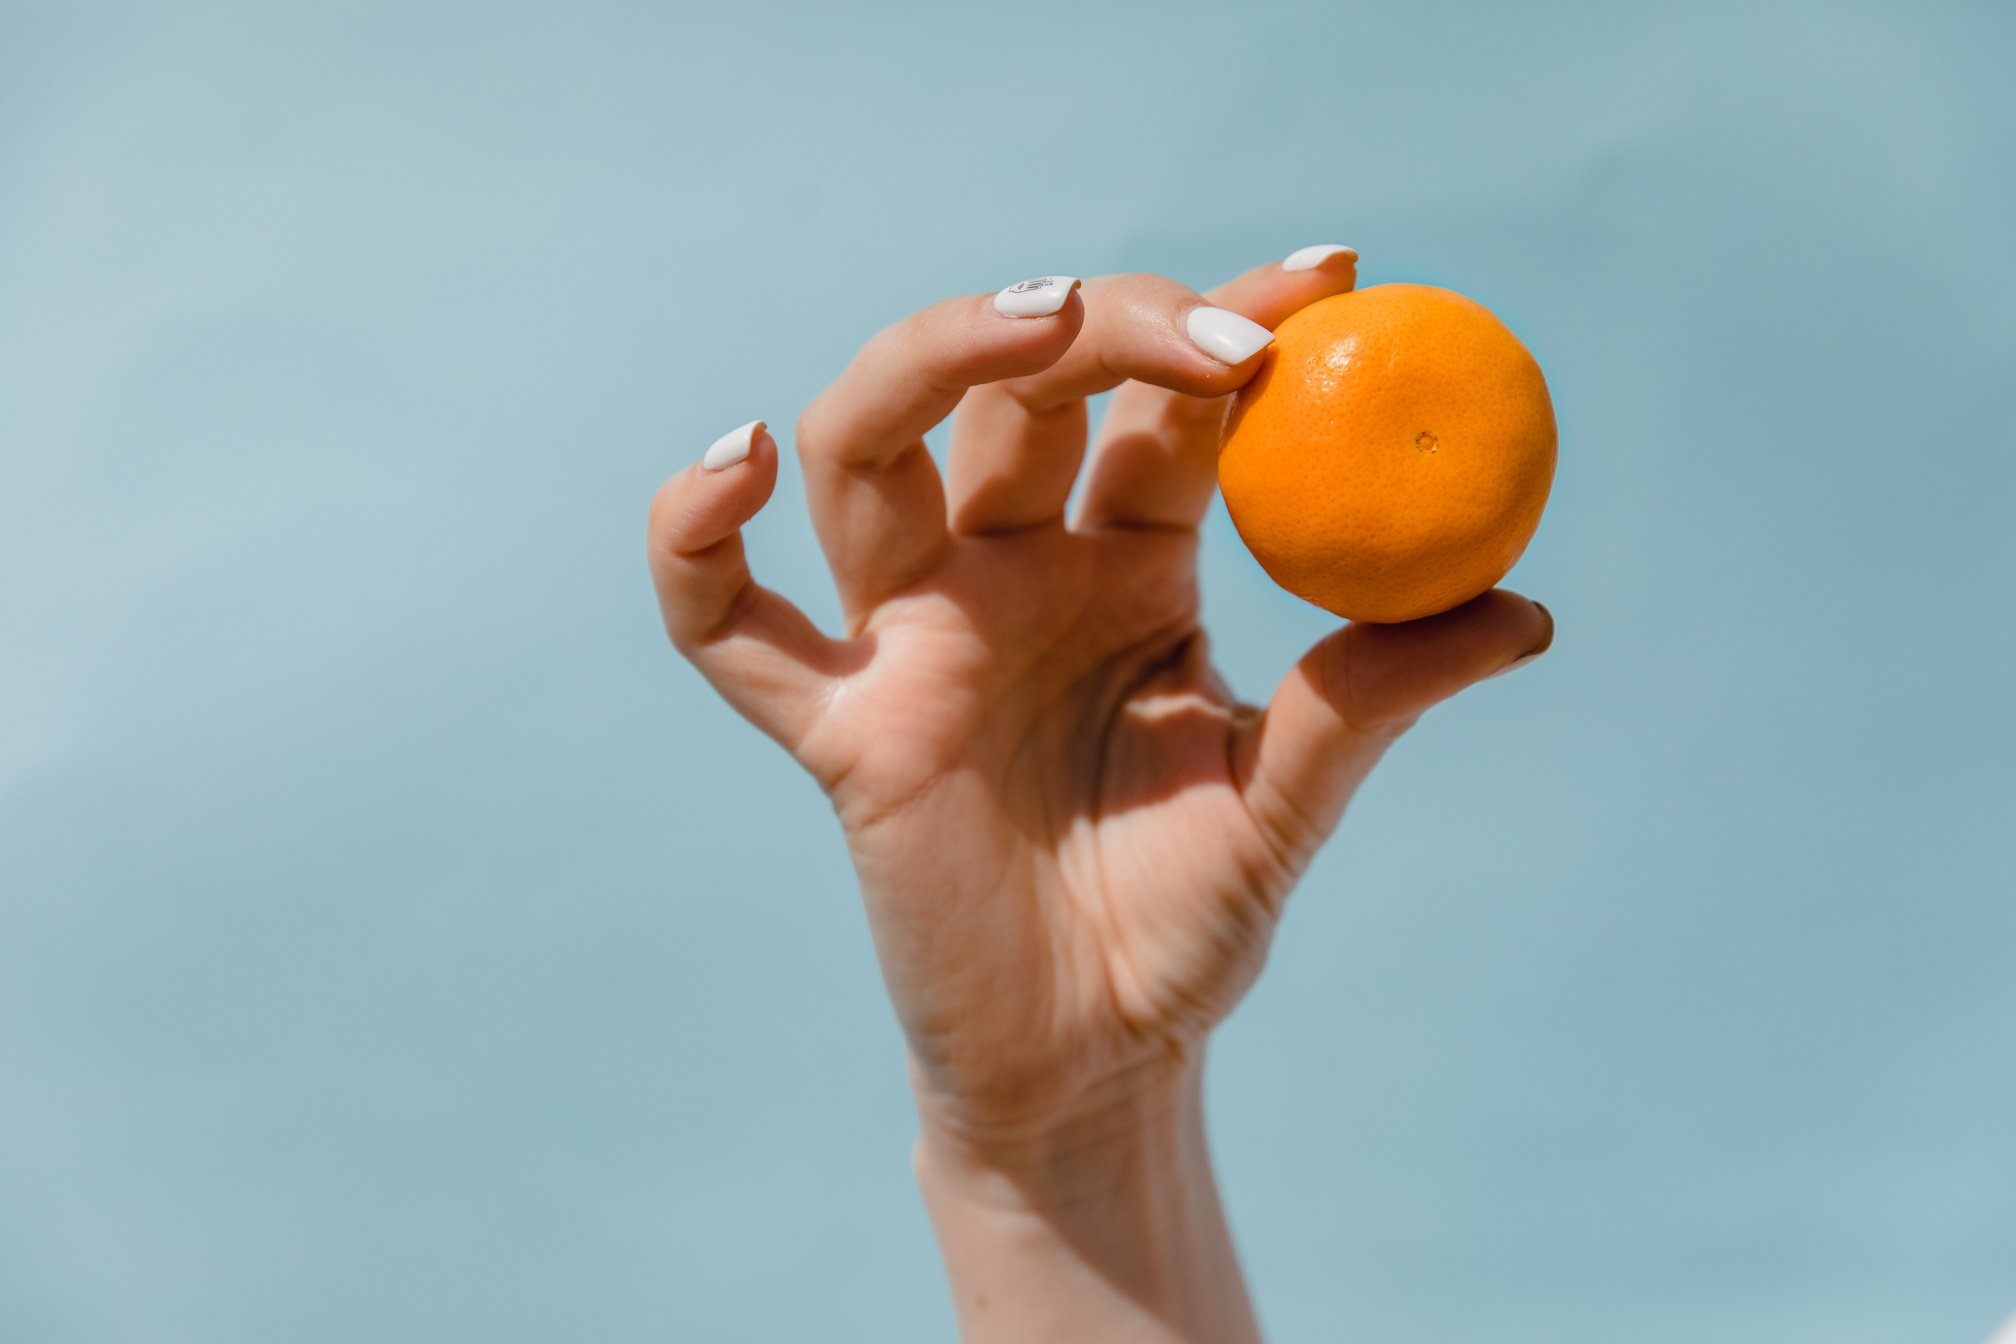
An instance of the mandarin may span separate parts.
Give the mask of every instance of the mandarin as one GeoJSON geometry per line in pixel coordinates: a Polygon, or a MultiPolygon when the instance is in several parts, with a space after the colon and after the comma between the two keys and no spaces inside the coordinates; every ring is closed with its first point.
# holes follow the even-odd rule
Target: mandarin
{"type": "Polygon", "coordinates": [[[1493,587],[1516,562],[1538,527],[1556,466],[1556,428],[1547,387],[1534,357],[1488,309],[1453,291],[1424,285],[1388,284],[1329,297],[1298,311],[1280,325],[1267,363],[1231,401],[1218,466],[1220,486],[1236,529],[1267,573],[1284,588],[1342,617],[1369,622],[1402,622],[1445,611],[1493,587]]]}

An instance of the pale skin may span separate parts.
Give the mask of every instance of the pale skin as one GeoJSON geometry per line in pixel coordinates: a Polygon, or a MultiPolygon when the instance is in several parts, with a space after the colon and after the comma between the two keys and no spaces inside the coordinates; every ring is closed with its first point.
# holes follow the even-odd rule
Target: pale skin
{"type": "Polygon", "coordinates": [[[779,466],[776,440],[759,428],[744,459],[711,471],[698,463],[666,483],[651,508],[650,557],[670,638],[730,704],[787,749],[827,793],[843,827],[908,1055],[920,1121],[914,1168],[943,1253],[964,1340],[1236,1344],[1261,1338],[1217,1196],[1204,1136],[1201,1081],[1206,1039],[1258,977],[1286,897],[1380,754],[1430,706],[1547,648],[1554,626],[1544,607],[1503,589],[1409,625],[1349,625],[1315,645],[1260,708],[1241,704],[1211,668],[1197,604],[1198,529],[1212,497],[1223,400],[1262,367],[1265,351],[1229,365],[1191,343],[1184,318],[1208,303],[1272,327],[1297,308],[1354,285],[1356,256],[1342,251],[1305,270],[1268,263],[1204,295],[1147,274],[1093,279],[1046,317],[1004,317],[986,294],[937,303],[877,335],[799,420],[795,440],[813,521],[839,591],[846,630],[831,636],[750,576],[739,531],[769,499],[779,466]],[[943,478],[921,436],[949,414],[954,424],[943,478]],[[1096,442],[1087,445],[1086,396],[1116,389],[1096,442]]]}

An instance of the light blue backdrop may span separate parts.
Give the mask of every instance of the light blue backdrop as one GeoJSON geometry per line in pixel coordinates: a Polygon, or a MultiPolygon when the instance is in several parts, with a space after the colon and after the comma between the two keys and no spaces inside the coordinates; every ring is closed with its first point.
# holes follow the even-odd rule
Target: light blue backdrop
{"type": "MultiPolygon", "coordinates": [[[[1513,584],[1551,604],[1561,633],[1548,659],[1434,714],[1388,762],[1297,899],[1269,973],[1214,1055],[1214,1129],[1231,1211],[1274,1339],[1392,1344],[1977,1344],[2016,1304],[2016,840],[2011,553],[2016,10],[1996,5],[1336,6],[182,6],[129,10],[0,3],[0,1338],[13,1343],[938,1340],[951,1324],[906,1159],[912,1131],[898,1053],[834,826],[817,792],[662,648],[641,554],[647,496],[722,429],[758,414],[784,425],[868,333],[917,305],[1041,272],[1157,269],[1200,285],[1312,241],[1356,244],[1365,279],[1450,283],[1500,310],[1549,370],[1564,436],[1554,508],[1513,584]]],[[[1234,684],[1257,695],[1326,622],[1267,584],[1219,517],[1207,543],[1207,611],[1234,684]]],[[[764,576],[826,615],[833,608],[790,474],[752,538],[764,576]]]]}

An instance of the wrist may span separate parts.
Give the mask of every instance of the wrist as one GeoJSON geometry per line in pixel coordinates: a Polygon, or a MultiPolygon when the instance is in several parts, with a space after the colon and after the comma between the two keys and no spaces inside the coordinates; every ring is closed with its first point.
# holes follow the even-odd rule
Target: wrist
{"type": "Polygon", "coordinates": [[[1203,1159],[1204,1153],[1188,1151],[1186,1141],[1202,1136],[1202,1052],[1197,1050],[1147,1063],[1065,1098],[1024,1105],[1000,1096],[983,1101],[945,1095],[913,1065],[912,1078],[919,1119],[917,1160],[921,1177],[927,1170],[940,1181],[1010,1180],[1029,1198],[1071,1200],[1095,1197],[1129,1170],[1144,1164],[1166,1165],[1203,1159]]]}
{"type": "Polygon", "coordinates": [[[915,1170],[950,1276],[963,1337],[970,1344],[1032,1339],[1234,1344],[1259,1338],[1210,1167],[1203,1122],[1201,1056],[1194,1055],[1171,1068],[1116,1082],[1114,1087],[1067,1109],[976,1124],[971,1114],[920,1089],[915,1170]]]}

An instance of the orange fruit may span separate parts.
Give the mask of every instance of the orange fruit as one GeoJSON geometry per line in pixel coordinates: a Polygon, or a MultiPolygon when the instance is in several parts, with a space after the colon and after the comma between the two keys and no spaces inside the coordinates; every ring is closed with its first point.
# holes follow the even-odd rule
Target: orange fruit
{"type": "Polygon", "coordinates": [[[1323,299],[1295,313],[1279,326],[1269,360],[1230,405],[1218,467],[1221,490],[1238,533],[1269,575],[1291,592],[1353,621],[1401,622],[1445,611],[1491,588],[1512,568],[1536,530],[1552,483],[1557,432],[1545,379],[1526,347],[1486,308],[1452,290],[1390,283],[1323,299]]]}

